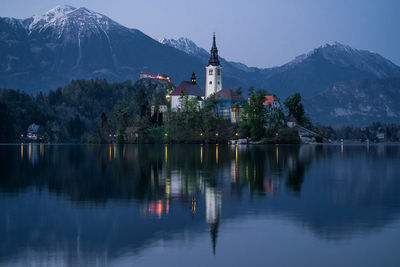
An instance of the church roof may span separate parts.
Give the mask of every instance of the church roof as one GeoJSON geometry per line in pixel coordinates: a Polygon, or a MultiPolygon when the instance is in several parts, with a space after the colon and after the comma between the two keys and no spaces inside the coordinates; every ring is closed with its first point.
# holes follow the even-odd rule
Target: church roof
{"type": "Polygon", "coordinates": [[[198,84],[190,82],[191,81],[183,81],[179,86],[172,91],[170,95],[181,95],[181,94],[185,95],[200,96],[204,96],[204,93],[198,84]]]}
{"type": "Polygon", "coordinates": [[[214,32],[213,38],[213,42],[212,47],[210,51],[210,58],[208,64],[209,65],[216,66],[220,66],[220,63],[218,57],[218,50],[216,45],[216,41],[215,34],[214,32]]]}
{"type": "Polygon", "coordinates": [[[225,99],[232,100],[239,100],[244,101],[245,99],[240,95],[235,92],[231,89],[223,89],[215,93],[215,99],[218,100],[227,100],[225,99]]]}

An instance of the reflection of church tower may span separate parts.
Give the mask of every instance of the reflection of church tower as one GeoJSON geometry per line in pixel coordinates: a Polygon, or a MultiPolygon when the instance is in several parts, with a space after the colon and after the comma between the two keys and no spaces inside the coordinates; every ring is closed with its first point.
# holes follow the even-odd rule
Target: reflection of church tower
{"type": "Polygon", "coordinates": [[[214,255],[215,253],[217,236],[218,232],[218,227],[221,214],[222,201],[221,200],[221,194],[214,188],[208,187],[207,186],[205,195],[206,201],[206,220],[207,222],[210,226],[210,232],[213,250],[214,255]]]}
{"type": "Polygon", "coordinates": [[[210,58],[207,66],[206,67],[206,86],[205,84],[206,92],[206,98],[222,89],[222,68],[219,61],[218,56],[218,50],[216,46],[215,33],[213,36],[213,42],[212,47],[210,51],[210,58]]]}

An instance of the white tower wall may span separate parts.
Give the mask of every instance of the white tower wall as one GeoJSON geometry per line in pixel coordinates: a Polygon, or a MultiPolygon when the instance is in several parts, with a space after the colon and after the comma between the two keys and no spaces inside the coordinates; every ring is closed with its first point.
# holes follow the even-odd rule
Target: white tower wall
{"type": "Polygon", "coordinates": [[[222,67],[220,66],[216,66],[210,65],[206,67],[206,86],[205,84],[206,90],[206,98],[207,98],[212,94],[214,94],[222,89],[222,67]]]}

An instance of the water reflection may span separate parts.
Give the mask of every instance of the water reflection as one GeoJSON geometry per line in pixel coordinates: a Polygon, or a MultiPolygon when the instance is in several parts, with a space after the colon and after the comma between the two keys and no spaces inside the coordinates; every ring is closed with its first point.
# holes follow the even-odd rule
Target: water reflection
{"type": "Polygon", "coordinates": [[[239,220],[244,217],[259,215],[283,218],[297,224],[299,229],[307,228],[320,239],[326,241],[351,239],[361,234],[367,235],[385,227],[398,219],[400,204],[398,190],[400,186],[398,161],[400,157],[400,146],[372,146],[369,150],[362,146],[346,146],[346,148],[334,146],[261,146],[257,147],[212,145],[157,145],[55,146],[32,144],[0,147],[0,235],[3,241],[0,247],[0,261],[29,256],[22,256],[30,247],[39,253],[58,255],[54,259],[69,257],[68,261],[75,261],[83,255],[91,255],[95,257],[115,257],[121,251],[139,252],[156,240],[171,240],[177,233],[190,232],[209,232],[212,252],[217,253],[219,228],[227,220],[239,220]],[[28,157],[24,156],[24,150],[28,148],[28,157]]]}

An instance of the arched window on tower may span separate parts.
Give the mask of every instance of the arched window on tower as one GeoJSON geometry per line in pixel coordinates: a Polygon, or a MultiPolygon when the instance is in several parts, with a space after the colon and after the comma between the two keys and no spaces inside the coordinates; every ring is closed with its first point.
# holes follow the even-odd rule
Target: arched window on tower
{"type": "Polygon", "coordinates": [[[217,74],[219,77],[221,75],[221,71],[222,70],[218,69],[217,74]]]}
{"type": "Polygon", "coordinates": [[[212,81],[209,81],[210,86],[212,83],[212,81]]]}
{"type": "Polygon", "coordinates": [[[209,75],[213,75],[213,70],[211,68],[209,71],[209,75]]]}

